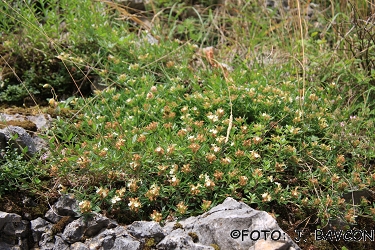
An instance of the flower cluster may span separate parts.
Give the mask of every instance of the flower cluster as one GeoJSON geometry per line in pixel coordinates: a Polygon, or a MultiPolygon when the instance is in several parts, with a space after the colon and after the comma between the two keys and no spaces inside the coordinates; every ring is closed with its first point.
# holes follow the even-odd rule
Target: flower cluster
{"type": "MultiPolygon", "coordinates": [[[[375,184],[375,175],[363,170],[370,165],[363,162],[360,157],[370,151],[371,133],[357,128],[361,126],[372,128],[374,123],[365,120],[360,112],[343,112],[333,104],[339,99],[331,87],[329,92],[313,84],[304,90],[293,76],[282,79],[269,79],[269,75],[261,78],[261,73],[237,69],[225,79],[213,73],[208,77],[200,72],[192,76],[189,64],[183,65],[168,58],[162,67],[169,75],[161,83],[142,68],[155,55],[146,51],[139,51],[139,63],[129,62],[129,67],[112,78],[120,88],[109,88],[88,101],[91,106],[78,99],[76,103],[84,108],[75,124],[62,123],[77,134],[75,146],[67,149],[51,165],[51,177],[57,178],[62,174],[75,185],[89,183],[99,187],[87,197],[93,197],[92,201],[83,201],[80,205],[81,211],[86,213],[92,210],[92,204],[111,207],[115,211],[122,209],[148,216],[153,220],[159,222],[170,215],[174,217],[209,210],[211,206],[230,196],[268,210],[276,199],[281,205],[295,203],[300,210],[309,206],[316,206],[318,216],[326,218],[343,206],[335,196],[345,192],[351,187],[372,188],[375,184]]],[[[120,64],[116,55],[110,55],[107,59],[113,65],[120,64]]],[[[372,210],[363,201],[364,213],[370,216],[372,210]]],[[[136,51],[140,48],[134,42],[129,50],[136,51]]],[[[347,219],[352,221],[354,212],[347,212],[347,219]]],[[[103,77],[111,71],[104,68],[100,73],[103,77]]],[[[170,50],[160,44],[153,49],[170,50]]],[[[60,60],[68,60],[69,56],[61,53],[60,60]]],[[[304,213],[296,210],[297,216],[304,213]]]]}

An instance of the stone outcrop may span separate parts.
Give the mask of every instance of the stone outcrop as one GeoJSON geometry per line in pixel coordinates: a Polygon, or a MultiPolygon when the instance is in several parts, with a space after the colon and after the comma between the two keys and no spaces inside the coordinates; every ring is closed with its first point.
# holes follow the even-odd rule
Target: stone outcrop
{"type": "MultiPolygon", "coordinates": [[[[52,119],[50,115],[46,114],[38,114],[34,115],[28,114],[24,114],[16,113],[12,110],[8,111],[4,110],[6,111],[0,113],[0,127],[2,128],[7,126],[8,125],[19,126],[29,131],[42,131],[43,129],[47,129],[50,125],[51,119],[52,119]],[[5,112],[7,112],[11,113],[9,114],[5,112]]],[[[27,113],[26,109],[25,112],[27,113]]]]}
{"type": "Polygon", "coordinates": [[[2,158],[5,152],[9,146],[15,149],[21,154],[23,148],[27,147],[27,155],[31,157],[36,153],[42,151],[48,151],[48,143],[42,138],[37,136],[34,132],[38,131],[38,132],[42,131],[50,126],[51,117],[48,115],[30,115],[12,114],[0,113],[0,158],[2,158]]]}
{"type": "Polygon", "coordinates": [[[27,153],[30,157],[36,153],[36,145],[34,141],[27,131],[24,129],[20,127],[16,126],[7,126],[6,128],[2,129],[0,129],[0,138],[1,142],[0,143],[1,149],[5,149],[8,145],[12,148],[14,148],[21,153],[23,148],[27,147],[27,153]]]}
{"type": "MultiPolygon", "coordinates": [[[[177,233],[173,231],[166,236],[159,244],[159,246],[167,246],[167,242],[177,244],[181,242],[179,238],[185,234],[192,236],[196,241],[205,246],[216,245],[221,249],[233,250],[238,249],[256,249],[256,245],[260,239],[267,239],[266,242],[271,246],[279,246],[272,248],[261,248],[264,249],[278,249],[282,245],[282,249],[300,249],[281,228],[277,224],[274,218],[267,213],[263,211],[256,210],[241,202],[238,202],[231,198],[227,198],[223,203],[213,208],[209,211],[197,217],[191,217],[185,220],[179,222],[183,229],[177,233]]],[[[174,223],[168,223],[164,228],[168,232],[174,223]]],[[[164,249],[170,249],[167,247],[164,249]]]]}
{"type": "Polygon", "coordinates": [[[180,221],[169,222],[162,227],[159,223],[151,221],[136,221],[127,226],[123,226],[112,220],[100,214],[95,213],[85,216],[79,215],[77,202],[72,196],[63,195],[51,208],[43,218],[37,218],[30,221],[22,219],[20,215],[0,211],[0,249],[69,250],[110,249],[127,249],[131,250],[152,249],[168,250],[173,249],[211,250],[218,249],[232,250],[251,249],[300,249],[284,231],[278,226],[276,222],[268,213],[251,208],[242,202],[238,202],[231,198],[227,198],[223,203],[213,208],[200,216],[187,218],[180,221]]]}
{"type": "Polygon", "coordinates": [[[28,223],[30,222],[23,220],[21,216],[13,213],[0,212],[0,249],[11,249],[15,246],[17,246],[21,249],[27,249],[27,235],[29,232],[28,223]]]}

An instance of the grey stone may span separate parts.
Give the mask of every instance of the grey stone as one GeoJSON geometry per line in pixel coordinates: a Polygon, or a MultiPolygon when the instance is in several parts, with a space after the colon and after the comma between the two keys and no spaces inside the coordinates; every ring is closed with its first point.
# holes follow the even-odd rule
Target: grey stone
{"type": "Polygon", "coordinates": [[[46,219],[53,223],[57,223],[63,216],[67,216],[78,217],[79,215],[77,211],[79,211],[79,207],[77,202],[73,195],[71,195],[65,194],[67,195],[62,195],[59,199],[45,215],[46,219]]]}
{"type": "Polygon", "coordinates": [[[143,238],[153,238],[158,242],[163,239],[165,235],[162,228],[161,227],[157,222],[151,221],[136,221],[127,227],[127,231],[133,236],[138,239],[143,238]]]}
{"type": "Polygon", "coordinates": [[[85,236],[90,237],[94,236],[98,234],[100,230],[107,228],[109,225],[113,225],[111,227],[115,226],[116,225],[112,223],[111,220],[101,214],[93,213],[94,216],[89,218],[90,219],[86,220],[81,217],[82,218],[79,218],[84,220],[82,221],[87,223],[86,226],[87,227],[84,234],[85,236]]]}
{"type": "MultiPolygon", "coordinates": [[[[12,143],[8,143],[13,134],[18,134],[18,138],[14,141],[13,140],[13,148],[16,148],[21,153],[21,149],[27,146],[28,148],[28,155],[30,156],[34,155],[38,151],[44,150],[48,153],[48,142],[40,137],[35,135],[31,136],[26,130],[20,127],[10,125],[0,130],[0,157],[4,157],[4,153],[1,151],[6,149],[7,146],[12,143]]],[[[19,114],[12,114],[0,113],[0,121],[29,121],[35,124],[37,130],[42,130],[48,128],[52,119],[50,115],[38,114],[40,115],[33,115],[27,116],[19,114]]]]}
{"type": "MultiPolygon", "coordinates": [[[[81,242],[77,242],[75,243],[70,246],[70,250],[90,250],[90,248],[88,246],[81,242]]],[[[109,247],[108,249],[110,249],[109,247]]]]}
{"type": "Polygon", "coordinates": [[[296,249],[292,247],[289,242],[283,241],[282,241],[262,240],[264,239],[256,241],[256,242],[253,246],[248,249],[249,250],[259,250],[257,249],[266,250],[292,250],[296,249]]]}
{"type": "Polygon", "coordinates": [[[40,250],[52,250],[54,247],[54,238],[51,231],[47,231],[44,233],[42,233],[39,243],[40,250]]]}
{"type": "Polygon", "coordinates": [[[33,122],[36,126],[37,130],[40,130],[48,128],[50,126],[52,118],[51,117],[49,114],[28,115],[25,115],[27,116],[18,113],[14,114],[0,113],[0,121],[28,121],[33,122]]]}
{"type": "Polygon", "coordinates": [[[54,206],[58,214],[62,216],[74,216],[74,217],[78,216],[79,207],[78,204],[77,200],[75,199],[73,195],[62,195],[54,206]]]}
{"type": "Polygon", "coordinates": [[[130,236],[125,227],[121,226],[118,226],[118,227],[111,229],[104,230],[103,232],[106,232],[117,237],[124,236],[130,236]]]}
{"type": "Polygon", "coordinates": [[[29,221],[23,220],[21,216],[13,213],[0,212],[0,249],[28,249],[27,238],[29,231],[29,221]]]}
{"type": "Polygon", "coordinates": [[[53,250],[69,250],[70,248],[68,244],[64,242],[64,240],[59,236],[55,236],[55,241],[54,245],[53,250]]]}
{"type": "Polygon", "coordinates": [[[8,228],[12,230],[12,232],[16,236],[24,238],[27,237],[29,230],[29,221],[25,220],[20,221],[22,222],[17,222],[12,224],[14,225],[8,228]]]}
{"type": "Polygon", "coordinates": [[[48,142],[40,137],[38,136],[33,136],[32,138],[34,142],[37,153],[38,152],[42,150],[44,150],[48,152],[48,142]]]}
{"type": "Polygon", "coordinates": [[[171,221],[173,222],[167,222],[162,229],[163,229],[164,236],[165,235],[171,234],[170,233],[174,230],[176,229],[174,228],[176,223],[178,222],[174,221],[171,221]]]}
{"type": "Polygon", "coordinates": [[[112,249],[115,243],[115,240],[116,238],[112,236],[107,236],[103,238],[101,242],[101,245],[103,249],[112,249]]]}
{"type": "Polygon", "coordinates": [[[40,114],[38,115],[26,116],[26,119],[36,124],[38,130],[41,130],[46,129],[50,126],[52,118],[51,117],[49,114],[40,114]]]}
{"type": "Polygon", "coordinates": [[[130,250],[140,250],[141,248],[141,243],[135,240],[130,237],[119,237],[115,239],[114,246],[110,249],[113,250],[121,250],[125,249],[130,250]]]}
{"type": "Polygon", "coordinates": [[[32,234],[34,241],[35,242],[39,242],[43,233],[50,230],[52,228],[52,224],[45,220],[39,217],[37,219],[30,221],[32,234]]]}
{"type": "MultiPolygon", "coordinates": [[[[135,241],[132,237],[126,230],[123,226],[117,226],[116,228],[106,229],[101,232],[96,236],[86,241],[85,244],[91,249],[112,249],[115,245],[115,243],[116,239],[120,238],[129,239],[126,241],[135,241]]],[[[124,241],[119,241],[121,242],[117,242],[118,244],[124,241]]]]}
{"type": "Polygon", "coordinates": [[[3,250],[14,250],[18,249],[16,250],[20,249],[20,248],[13,245],[14,244],[9,244],[5,242],[0,241],[0,249],[3,250]]]}
{"type": "Polygon", "coordinates": [[[40,248],[38,249],[43,250],[53,250],[54,248],[54,243],[48,243],[48,244],[40,246],[40,248]]]}
{"type": "Polygon", "coordinates": [[[113,247],[116,237],[116,236],[113,229],[107,229],[109,230],[104,230],[103,232],[96,236],[91,239],[87,240],[85,243],[89,248],[90,249],[100,249],[101,247],[104,249],[110,249],[113,247]]]}
{"type": "Polygon", "coordinates": [[[20,215],[12,213],[8,213],[0,211],[0,231],[2,231],[4,226],[9,223],[21,222],[22,218],[20,215]]]}
{"type": "Polygon", "coordinates": [[[28,228],[28,224],[29,222],[25,220],[22,220],[21,216],[13,213],[10,213],[0,212],[0,237],[5,235],[6,236],[25,237],[27,236],[28,228]]]}
{"type": "Polygon", "coordinates": [[[190,217],[180,221],[181,228],[174,228],[175,222],[168,223],[162,228],[157,222],[136,221],[126,227],[122,226],[100,214],[94,213],[89,216],[81,217],[70,222],[72,215],[77,215],[76,211],[77,203],[72,196],[64,195],[52,206],[55,213],[65,217],[69,223],[62,232],[52,232],[53,224],[40,217],[29,222],[22,219],[20,215],[0,212],[0,249],[29,249],[26,240],[29,233],[29,223],[34,241],[38,243],[40,250],[53,250],[122,249],[138,250],[146,248],[147,239],[153,239],[156,245],[151,249],[178,249],[213,250],[215,244],[221,249],[251,250],[262,249],[296,250],[300,248],[279,227],[276,222],[268,213],[256,210],[241,202],[238,202],[231,198],[227,198],[224,202],[198,217],[190,217]],[[265,236],[268,240],[263,240],[265,236]]]}
{"type": "Polygon", "coordinates": [[[72,222],[66,226],[62,235],[62,238],[67,242],[71,244],[72,243],[74,243],[80,241],[84,235],[85,229],[86,231],[86,225],[82,220],[81,218],[72,222]]]}
{"type": "Polygon", "coordinates": [[[93,212],[93,215],[87,218],[81,217],[67,225],[62,235],[63,239],[69,243],[73,243],[81,240],[83,236],[88,237],[88,238],[97,235],[101,230],[105,229],[110,225],[116,225],[113,223],[111,223],[111,220],[104,216],[93,212]]]}
{"type": "Polygon", "coordinates": [[[28,151],[27,152],[28,155],[33,155],[36,153],[36,149],[34,141],[32,138],[25,129],[22,128],[17,126],[8,126],[4,129],[0,129],[0,133],[1,137],[5,138],[7,144],[21,152],[23,148],[27,147],[28,151]],[[17,135],[17,139],[12,139],[12,137],[16,135],[17,135]]]}
{"type": "MultiPolygon", "coordinates": [[[[180,249],[202,250],[213,250],[215,249],[211,246],[205,246],[201,244],[197,243],[194,243],[193,238],[186,233],[183,229],[177,229],[173,231],[162,240],[156,247],[161,250],[180,249]]],[[[222,248],[220,249],[224,249],[226,248],[222,248]]]]}
{"type": "Polygon", "coordinates": [[[195,233],[198,237],[200,243],[204,245],[216,244],[222,249],[232,250],[248,249],[253,246],[257,241],[250,238],[251,234],[253,239],[260,237],[257,239],[268,238],[272,235],[273,239],[280,237],[279,241],[286,241],[289,245],[299,249],[299,248],[285,232],[277,225],[276,220],[267,213],[263,211],[256,210],[241,202],[238,202],[231,198],[227,198],[223,203],[213,208],[209,211],[199,216],[186,219],[179,222],[183,227],[185,232],[195,233]],[[266,235],[264,230],[269,231],[266,235]],[[235,236],[237,233],[238,237],[235,236]]]}
{"type": "Polygon", "coordinates": [[[46,213],[44,217],[50,222],[52,223],[56,223],[61,220],[64,216],[61,216],[56,212],[54,207],[53,207],[49,209],[46,213]]]}

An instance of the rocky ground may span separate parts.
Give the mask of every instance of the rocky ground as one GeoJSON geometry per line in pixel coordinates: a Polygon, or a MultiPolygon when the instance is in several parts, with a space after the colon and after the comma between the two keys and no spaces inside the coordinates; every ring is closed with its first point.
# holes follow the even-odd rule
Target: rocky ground
{"type": "Polygon", "coordinates": [[[95,249],[132,249],[136,250],[145,249],[225,249],[229,250],[233,249],[266,249],[300,249],[292,240],[278,225],[275,219],[267,213],[253,209],[242,202],[238,202],[231,198],[227,198],[223,203],[213,208],[200,216],[187,218],[180,221],[167,222],[164,226],[152,221],[136,221],[129,225],[124,226],[100,214],[94,213],[82,216],[79,212],[78,202],[70,195],[63,195],[44,215],[32,220],[23,219],[20,215],[14,213],[0,212],[0,249],[60,249],[72,249],[76,250],[95,249]]]}

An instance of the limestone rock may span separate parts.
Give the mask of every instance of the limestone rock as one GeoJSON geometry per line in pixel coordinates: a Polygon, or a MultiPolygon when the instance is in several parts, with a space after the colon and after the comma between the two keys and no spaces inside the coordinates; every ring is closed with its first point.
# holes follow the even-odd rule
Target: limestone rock
{"type": "Polygon", "coordinates": [[[151,238],[156,239],[154,240],[158,242],[161,240],[165,237],[165,235],[161,227],[157,222],[151,221],[136,221],[127,227],[127,231],[133,236],[138,239],[143,238],[151,238]]]}
{"type": "Polygon", "coordinates": [[[116,224],[111,222],[108,218],[94,212],[93,216],[87,217],[89,218],[82,217],[72,222],[66,226],[64,231],[62,237],[66,242],[73,243],[80,241],[84,237],[91,237],[97,235],[101,230],[106,229],[109,225],[116,226],[116,224]]]}
{"type": "Polygon", "coordinates": [[[67,216],[78,217],[79,215],[77,211],[79,211],[79,208],[78,203],[74,197],[75,196],[69,195],[64,195],[59,198],[59,199],[52,207],[51,209],[47,211],[46,216],[45,214],[46,219],[53,223],[57,223],[63,216],[67,216]]]}
{"type": "Polygon", "coordinates": [[[130,248],[122,248],[125,249],[139,249],[140,246],[140,242],[136,241],[126,230],[123,226],[118,226],[115,228],[106,229],[93,238],[86,241],[85,244],[91,249],[113,249],[117,246],[117,249],[121,249],[121,246],[127,246],[130,248]]]}
{"type": "Polygon", "coordinates": [[[69,244],[68,244],[59,236],[55,236],[55,241],[53,250],[68,250],[70,249],[69,244]]]}
{"type": "Polygon", "coordinates": [[[214,250],[214,248],[210,246],[205,246],[201,244],[197,243],[194,243],[193,238],[186,233],[183,229],[177,229],[173,231],[167,236],[157,245],[157,249],[163,250],[176,249],[181,249],[202,250],[214,250]]]}
{"type": "Polygon", "coordinates": [[[27,155],[31,156],[40,151],[44,151],[48,152],[48,142],[35,134],[33,136],[27,132],[34,131],[41,131],[47,129],[50,125],[52,119],[50,115],[38,114],[40,115],[29,115],[27,116],[16,113],[17,114],[12,114],[0,113],[0,123],[2,122],[6,125],[0,126],[3,129],[0,129],[0,157],[4,157],[4,153],[1,151],[4,150],[5,151],[8,145],[13,145],[12,147],[17,149],[20,153],[22,148],[28,147],[27,155]],[[18,138],[12,142],[10,139],[14,134],[18,134],[18,138]]]}
{"type": "Polygon", "coordinates": [[[277,241],[267,240],[261,239],[263,240],[258,240],[253,246],[248,249],[251,250],[259,250],[257,249],[266,250],[294,250],[295,248],[291,246],[290,245],[288,242],[282,241],[277,241]]]}
{"type": "Polygon", "coordinates": [[[42,234],[48,231],[52,228],[52,224],[45,220],[39,217],[37,219],[30,221],[32,234],[34,241],[35,242],[39,242],[41,238],[42,234]]]}
{"type": "MultiPolygon", "coordinates": [[[[5,140],[5,147],[9,145],[13,148],[17,149],[17,151],[21,153],[23,148],[27,147],[28,150],[27,153],[29,156],[33,155],[37,152],[35,144],[33,139],[32,138],[25,129],[22,128],[17,126],[7,126],[6,128],[2,129],[0,129],[0,140],[2,140],[2,142],[0,142],[0,146],[4,147],[4,138],[5,140]],[[16,139],[12,139],[16,134],[17,138],[16,139]]],[[[1,148],[0,149],[1,150],[5,149],[6,148],[1,148]]]]}
{"type": "Polygon", "coordinates": [[[140,242],[136,241],[129,237],[119,237],[115,239],[114,246],[110,249],[115,250],[120,250],[124,249],[133,250],[141,250],[140,246],[140,242]]]}
{"type": "Polygon", "coordinates": [[[50,127],[51,121],[52,119],[50,115],[48,114],[41,114],[37,115],[27,116],[26,119],[34,123],[39,131],[47,128],[50,127]]]}
{"type": "Polygon", "coordinates": [[[30,249],[27,244],[28,237],[32,238],[39,250],[57,250],[120,249],[138,250],[149,249],[171,250],[175,249],[212,250],[217,247],[228,250],[234,249],[239,250],[271,249],[296,250],[300,249],[285,232],[280,229],[276,222],[268,213],[256,210],[241,202],[238,202],[231,198],[227,198],[224,202],[198,217],[190,217],[178,222],[182,225],[176,229],[175,222],[167,223],[163,228],[157,222],[143,221],[136,221],[127,226],[121,226],[114,221],[100,214],[93,213],[89,216],[79,216],[77,202],[72,195],[64,195],[53,205],[51,210],[46,213],[45,218],[39,218],[30,221],[22,220],[20,215],[0,212],[0,249],[30,249]]]}
{"type": "Polygon", "coordinates": [[[55,243],[54,242],[55,238],[52,236],[52,232],[48,230],[49,231],[45,231],[47,232],[42,233],[40,240],[38,244],[40,248],[40,250],[53,250],[54,248],[55,243]]]}
{"type": "MultiPolygon", "coordinates": [[[[12,122],[28,122],[36,127],[36,129],[30,129],[30,126],[25,126],[19,125],[19,126],[25,128],[23,129],[35,131],[37,130],[40,131],[49,127],[50,127],[51,121],[52,119],[50,115],[48,114],[25,115],[19,113],[15,113],[10,110],[7,113],[6,109],[4,112],[0,112],[0,121],[4,121],[5,123],[9,125],[13,125],[17,126],[16,123],[15,124],[11,124],[12,122]]],[[[21,124],[23,123],[18,123],[21,124]]]]}
{"type": "Polygon", "coordinates": [[[81,242],[77,242],[73,244],[70,247],[71,250],[90,250],[90,248],[88,246],[81,242]]]}
{"type": "Polygon", "coordinates": [[[29,221],[23,220],[21,216],[13,213],[0,212],[0,249],[28,249],[27,238],[29,231],[29,226],[28,228],[29,221]]]}
{"type": "Polygon", "coordinates": [[[74,243],[80,241],[84,235],[85,229],[86,231],[86,226],[83,220],[81,219],[77,219],[79,220],[76,220],[66,226],[64,231],[62,235],[62,238],[66,241],[70,243],[74,243]]]}
{"type": "Polygon", "coordinates": [[[223,203],[213,208],[209,211],[199,216],[186,219],[179,222],[183,227],[184,233],[195,233],[199,242],[204,245],[216,244],[222,249],[232,250],[248,249],[254,246],[257,241],[264,238],[279,242],[282,240],[284,245],[291,246],[298,250],[299,248],[292,240],[278,225],[275,219],[266,212],[253,209],[244,203],[236,201],[229,196],[223,203]]]}
{"type": "Polygon", "coordinates": [[[85,236],[87,237],[91,237],[96,235],[102,230],[108,228],[113,228],[118,226],[119,225],[115,222],[100,214],[94,213],[94,216],[87,220],[87,228],[85,232],[85,236]]]}

